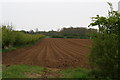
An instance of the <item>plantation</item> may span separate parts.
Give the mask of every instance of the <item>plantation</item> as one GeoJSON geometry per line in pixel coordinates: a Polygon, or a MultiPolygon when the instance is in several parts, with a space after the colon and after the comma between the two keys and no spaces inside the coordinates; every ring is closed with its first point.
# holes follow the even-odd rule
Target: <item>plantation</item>
{"type": "Polygon", "coordinates": [[[25,33],[18,31],[14,31],[12,28],[12,26],[4,26],[3,24],[2,29],[2,48],[5,49],[6,49],[10,47],[18,46],[19,44],[19,46],[22,45],[32,44],[36,42],[45,37],[45,36],[40,34],[36,34],[34,35],[25,33]]]}

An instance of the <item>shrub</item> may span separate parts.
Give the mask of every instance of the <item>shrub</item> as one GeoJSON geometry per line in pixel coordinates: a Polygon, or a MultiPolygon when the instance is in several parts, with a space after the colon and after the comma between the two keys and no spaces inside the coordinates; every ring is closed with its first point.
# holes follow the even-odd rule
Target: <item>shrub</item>
{"type": "Polygon", "coordinates": [[[110,10],[107,17],[100,17],[98,14],[96,18],[95,16],[93,19],[94,22],[89,25],[93,26],[98,25],[99,29],[99,33],[96,36],[93,41],[93,45],[90,56],[90,60],[91,66],[94,72],[95,70],[95,74],[97,74],[97,76],[106,78],[108,77],[112,79],[116,79],[115,80],[118,78],[118,68],[119,70],[118,61],[119,63],[118,53],[119,39],[118,41],[120,26],[119,28],[120,24],[120,14],[115,11],[113,11],[112,6],[112,5],[110,2],[109,4],[111,8],[111,12],[110,10]]]}
{"type": "Polygon", "coordinates": [[[13,44],[15,40],[15,36],[12,30],[12,27],[10,26],[2,26],[2,47],[9,47],[7,46],[13,45],[13,44]]]}
{"type": "Polygon", "coordinates": [[[117,46],[118,40],[116,35],[98,34],[96,39],[94,39],[93,44],[92,50],[90,56],[90,61],[91,65],[96,72],[100,73],[100,76],[105,77],[107,76],[115,78],[116,76],[117,78],[118,64],[118,60],[117,62],[118,58],[118,44],[117,46]]]}
{"type": "Polygon", "coordinates": [[[44,37],[44,35],[38,34],[33,34],[35,35],[24,33],[19,31],[15,31],[11,29],[13,28],[10,26],[2,26],[2,46],[3,48],[11,46],[22,45],[24,45],[34,43],[44,37]]]}

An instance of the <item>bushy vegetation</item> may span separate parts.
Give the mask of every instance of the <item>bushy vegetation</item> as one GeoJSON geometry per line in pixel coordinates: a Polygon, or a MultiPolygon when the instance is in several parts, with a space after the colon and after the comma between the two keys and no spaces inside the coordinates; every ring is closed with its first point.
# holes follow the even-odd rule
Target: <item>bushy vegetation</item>
{"type": "Polygon", "coordinates": [[[119,76],[118,77],[119,63],[118,65],[119,61],[118,53],[119,47],[119,42],[118,38],[119,40],[120,30],[120,15],[117,11],[113,11],[112,5],[111,3],[107,3],[109,4],[111,9],[108,13],[108,16],[106,17],[101,16],[101,18],[98,14],[97,17],[94,17],[92,18],[94,22],[89,25],[94,26],[98,25],[99,29],[99,32],[93,40],[93,46],[91,51],[90,58],[91,67],[93,70],[93,74],[99,78],[109,78],[115,80],[117,80],[119,76]]]}
{"type": "Polygon", "coordinates": [[[33,34],[35,35],[25,33],[18,31],[14,31],[12,28],[12,26],[6,26],[4,25],[0,28],[2,28],[2,46],[3,50],[5,48],[7,48],[12,46],[23,45],[34,43],[44,37],[44,35],[38,34],[33,34]]]}
{"type": "Polygon", "coordinates": [[[90,29],[85,28],[81,27],[75,27],[77,28],[70,27],[68,28],[62,28],[61,30],[55,31],[52,30],[52,31],[45,32],[45,31],[40,32],[39,30],[37,33],[45,34],[43,35],[49,36],[53,38],[74,38],[85,39],[89,39],[92,37],[90,36],[95,36],[94,33],[97,33],[97,30],[95,29],[90,28],[90,29]]]}
{"type": "Polygon", "coordinates": [[[14,32],[16,35],[15,36],[15,40],[14,45],[26,44],[33,43],[34,43],[44,37],[43,36],[43,35],[38,34],[36,35],[26,34],[18,31],[14,31],[14,32]]]}

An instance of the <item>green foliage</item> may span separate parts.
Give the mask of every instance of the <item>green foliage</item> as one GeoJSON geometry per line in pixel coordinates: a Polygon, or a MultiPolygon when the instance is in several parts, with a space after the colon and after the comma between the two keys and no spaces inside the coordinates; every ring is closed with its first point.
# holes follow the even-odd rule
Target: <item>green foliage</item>
{"type": "Polygon", "coordinates": [[[32,35],[23,33],[18,31],[14,31],[15,37],[15,43],[13,44],[17,45],[24,44],[34,43],[43,37],[44,36],[39,34],[35,35],[32,35]]]}
{"type": "Polygon", "coordinates": [[[64,36],[60,35],[53,35],[52,38],[64,38],[64,36]]]}
{"type": "Polygon", "coordinates": [[[75,69],[67,69],[63,71],[60,71],[58,72],[64,76],[61,76],[61,78],[91,78],[89,75],[90,70],[79,68],[75,69]]]}
{"type": "MultiPolygon", "coordinates": [[[[63,28],[60,32],[60,34],[64,36],[66,38],[76,38],[85,39],[89,39],[90,37],[91,32],[96,29],[89,29],[81,27],[76,27],[78,28],[69,27],[71,28],[63,28]]],[[[96,32],[97,32],[97,31],[96,30],[96,32]]]]}
{"type": "Polygon", "coordinates": [[[12,27],[10,26],[4,26],[3,24],[2,29],[2,46],[5,47],[6,46],[13,45],[13,44],[15,40],[15,36],[12,30],[12,27]]]}
{"type": "Polygon", "coordinates": [[[7,68],[4,70],[3,69],[2,76],[4,78],[27,78],[27,76],[25,76],[25,72],[34,73],[38,73],[42,72],[44,68],[36,66],[20,65],[13,65],[15,66],[11,66],[7,68]]]}
{"type": "Polygon", "coordinates": [[[19,31],[15,31],[11,29],[13,28],[10,26],[4,26],[3,24],[2,29],[2,47],[3,49],[7,47],[10,48],[8,47],[19,45],[23,45],[27,44],[34,43],[44,37],[44,35],[38,34],[34,35],[25,33],[19,31]]]}
{"type": "Polygon", "coordinates": [[[99,33],[96,35],[96,39],[95,37],[93,41],[93,46],[91,51],[90,58],[91,67],[94,71],[96,75],[96,72],[99,77],[104,77],[104,78],[108,77],[112,79],[114,79],[118,78],[118,60],[119,62],[118,53],[118,49],[119,43],[118,45],[119,40],[118,39],[119,35],[120,19],[120,14],[116,12],[118,11],[113,11],[111,3],[109,3],[111,9],[112,10],[108,12],[108,16],[106,17],[101,16],[101,18],[98,14],[97,17],[94,17],[92,18],[94,22],[90,24],[90,26],[94,26],[98,25],[99,29],[99,33]]]}
{"type": "Polygon", "coordinates": [[[96,32],[97,34],[97,30],[95,29],[90,28],[90,29],[85,28],[81,27],[77,27],[75,28],[71,27],[69,28],[62,28],[61,30],[55,31],[51,30],[53,31],[44,32],[46,31],[36,32],[38,33],[45,34],[43,35],[49,36],[53,38],[75,38],[86,39],[90,39],[92,35],[93,37],[96,32]]]}

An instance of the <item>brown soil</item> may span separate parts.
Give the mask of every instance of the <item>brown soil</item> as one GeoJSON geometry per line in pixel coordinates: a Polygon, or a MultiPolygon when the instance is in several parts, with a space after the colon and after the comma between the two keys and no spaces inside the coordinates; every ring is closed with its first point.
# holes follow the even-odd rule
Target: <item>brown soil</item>
{"type": "Polygon", "coordinates": [[[87,68],[89,67],[88,62],[88,60],[87,55],[89,54],[91,45],[91,40],[85,39],[68,39],[52,38],[47,38],[45,39],[44,39],[37,44],[29,47],[23,48],[18,49],[14,51],[12,51],[5,53],[2,54],[2,63],[5,65],[10,65],[21,64],[34,65],[50,68],[57,68],[61,69],[70,68],[80,67],[87,68]]]}

